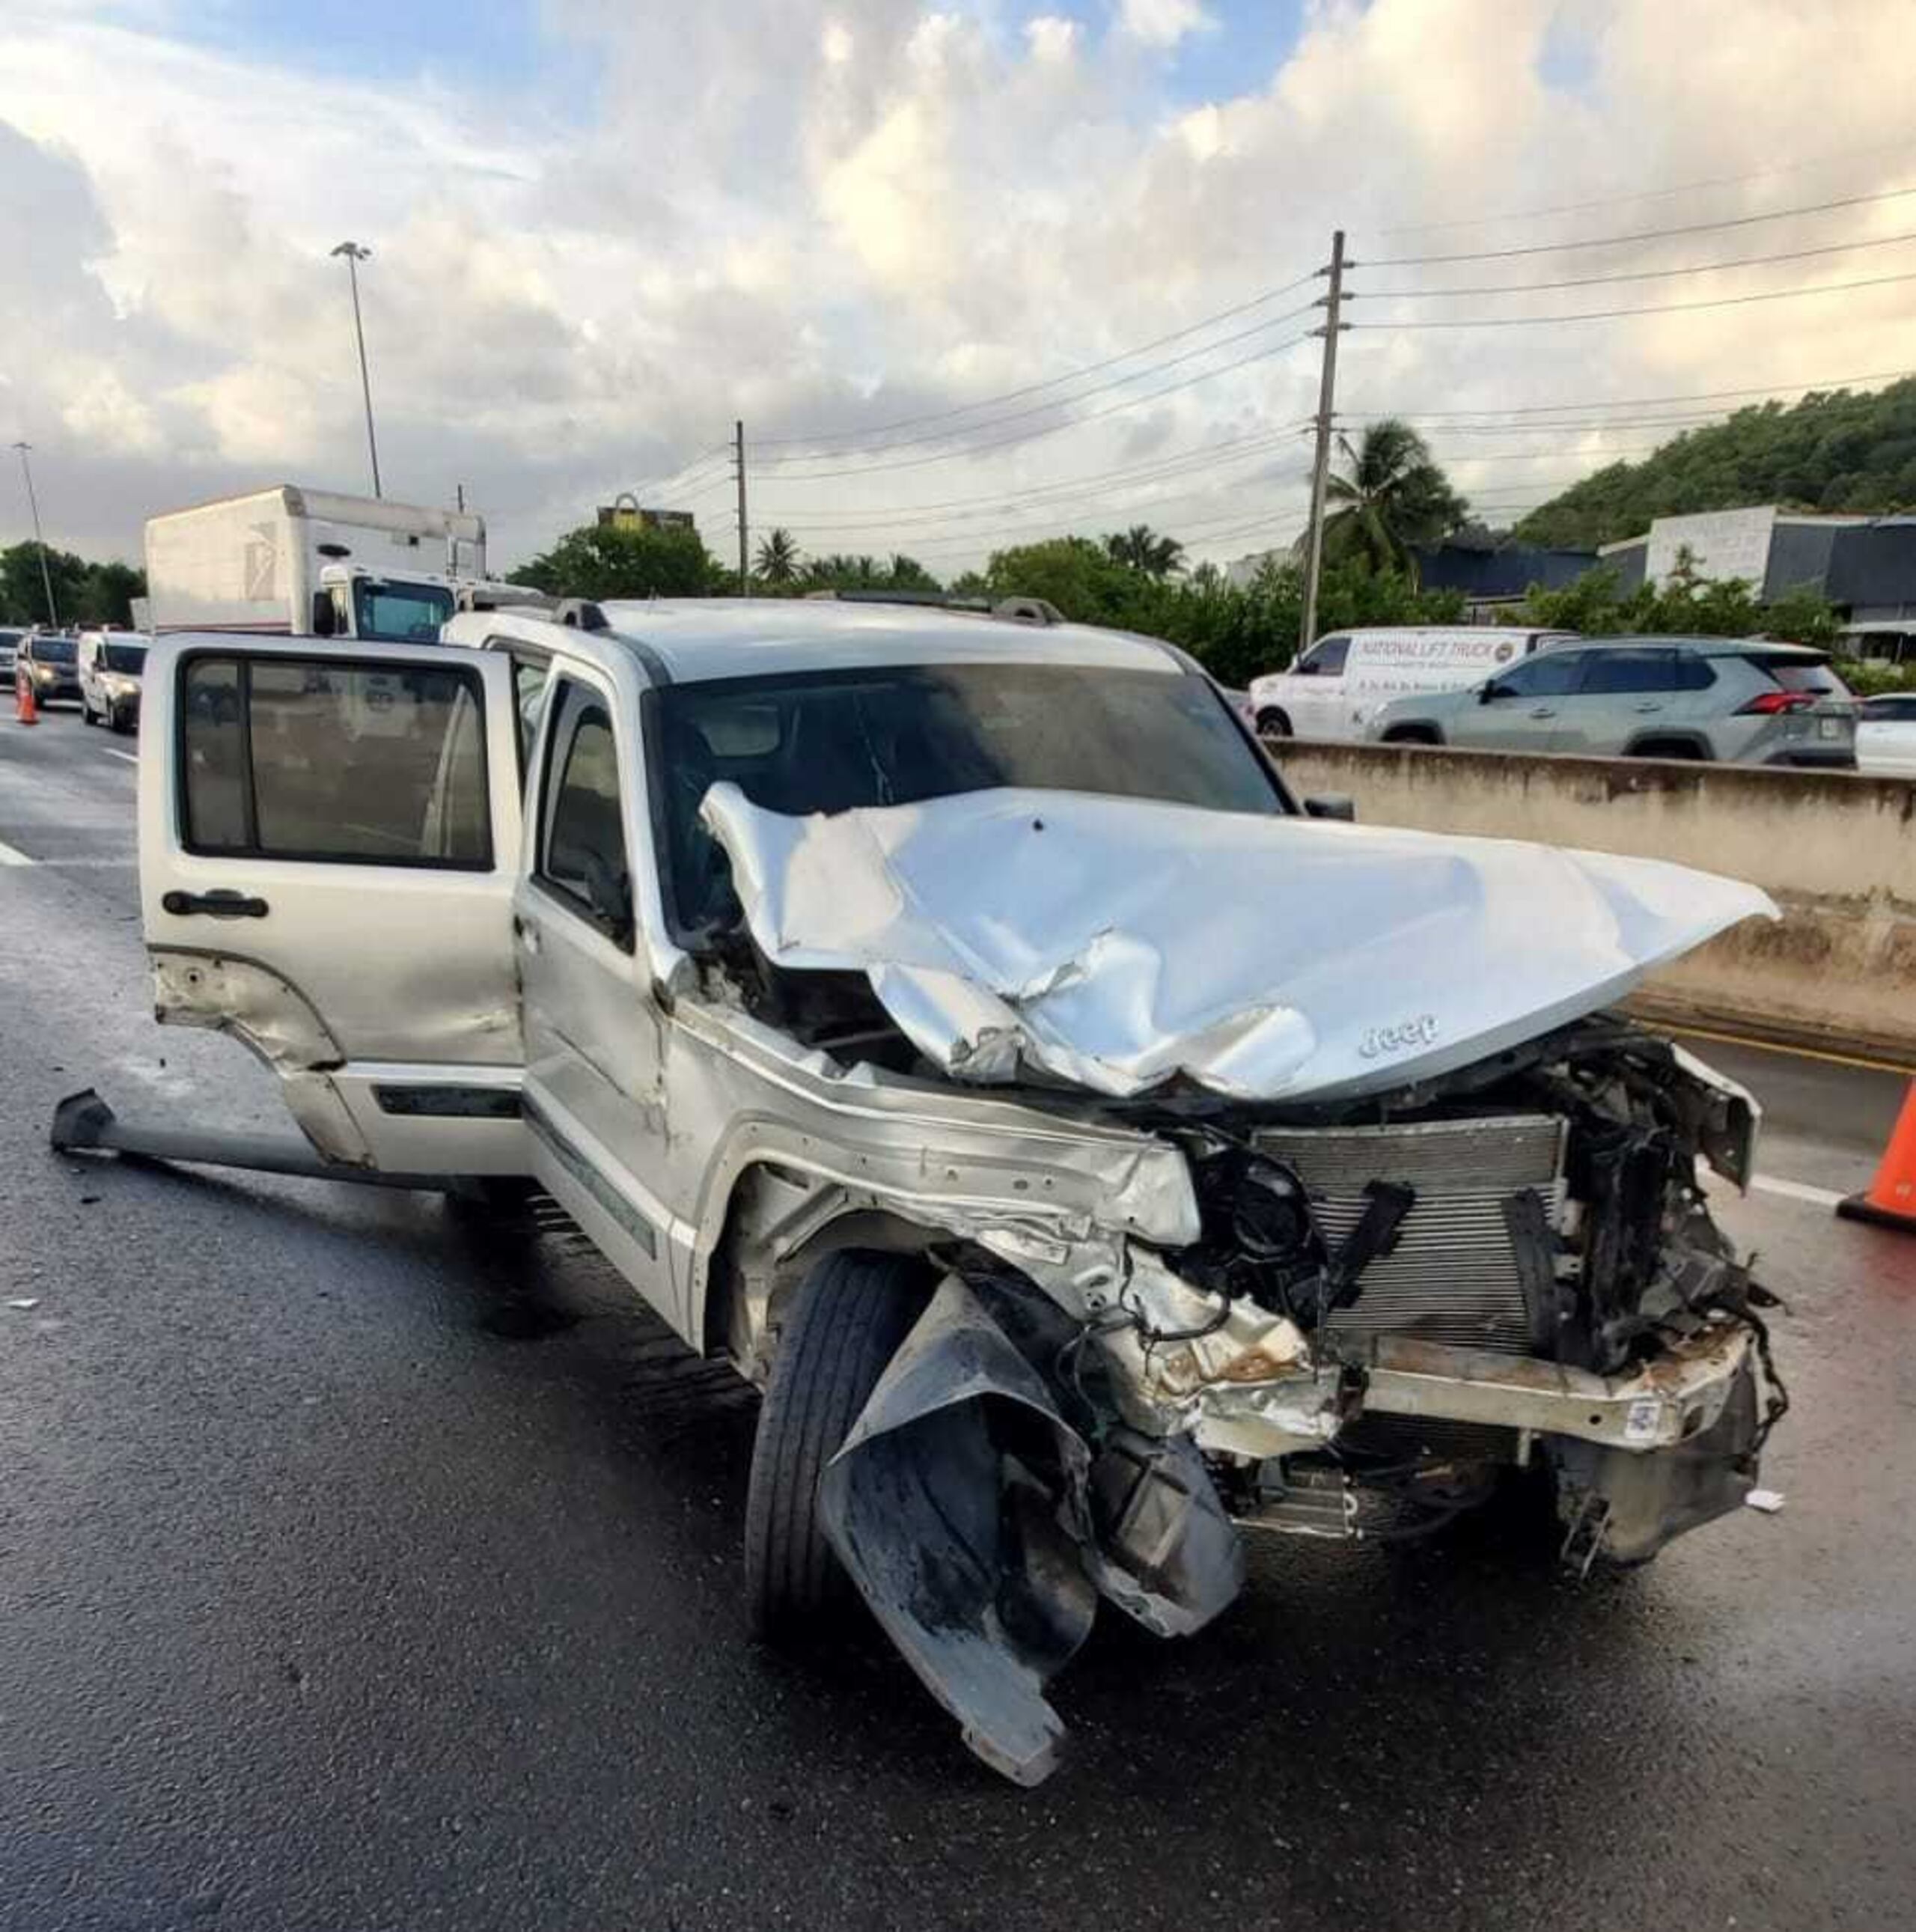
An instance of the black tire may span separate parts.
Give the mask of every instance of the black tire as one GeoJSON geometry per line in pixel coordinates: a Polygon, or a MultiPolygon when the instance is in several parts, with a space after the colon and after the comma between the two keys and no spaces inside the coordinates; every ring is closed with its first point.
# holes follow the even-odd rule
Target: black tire
{"type": "Polygon", "coordinates": [[[1268,707],[1258,711],[1256,715],[1256,731],[1260,737],[1269,739],[1287,739],[1294,735],[1289,719],[1285,712],[1274,707],[1268,707]]]}
{"type": "Polygon", "coordinates": [[[80,706],[82,724],[87,726],[93,726],[97,722],[86,699],[82,696],[80,706]]]}
{"type": "Polygon", "coordinates": [[[844,1626],[855,1594],[824,1534],[817,1502],[823,1472],[928,1300],[931,1278],[916,1256],[847,1250],[823,1258],[799,1290],[778,1346],[760,1413],[750,1474],[745,1546],[748,1611],[754,1636],[773,1643],[822,1635],[844,1626]]]}
{"type": "Polygon", "coordinates": [[[1420,726],[1408,726],[1387,730],[1381,742],[1390,744],[1435,747],[1441,742],[1438,732],[1432,728],[1420,726]]]}
{"type": "Polygon", "coordinates": [[[1686,740],[1648,740],[1632,747],[1627,755],[1640,758],[1651,758],[1681,761],[1707,762],[1707,754],[1693,741],[1686,740]]]}

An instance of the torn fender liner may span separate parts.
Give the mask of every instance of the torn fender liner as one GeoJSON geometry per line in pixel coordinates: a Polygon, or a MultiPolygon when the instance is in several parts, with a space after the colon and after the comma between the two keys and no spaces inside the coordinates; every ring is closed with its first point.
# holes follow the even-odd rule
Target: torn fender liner
{"type": "Polygon", "coordinates": [[[862,970],[891,1016],[928,1060],[958,1078],[1003,1083],[1038,1073],[1105,1094],[1129,1096],[1181,1076],[1237,1099],[1330,1099],[1387,1090],[1467,1065],[1616,1000],[1658,965],[1752,916],[1777,916],[1773,903],[1756,887],[1666,862],[1507,841],[1368,827],[1062,791],[1008,788],[800,819],[759,808],[727,782],[707,791],[701,816],[725,850],[751,936],[769,960],[790,970],[862,970]]]}
{"type": "Polygon", "coordinates": [[[968,1747],[1015,1782],[1035,1785],[1054,1768],[1064,1730],[1042,1689],[1089,1635],[1100,1589],[1153,1631],[1168,1636],[1195,1630],[1231,1600],[1242,1584],[1241,1552],[1201,1459],[1189,1445],[1165,1445],[1123,1431],[1096,1463],[1033,1369],[970,1288],[949,1276],[887,1369],[823,1478],[820,1496],[827,1535],[868,1604],[920,1680],[959,1722],[968,1747]]]}

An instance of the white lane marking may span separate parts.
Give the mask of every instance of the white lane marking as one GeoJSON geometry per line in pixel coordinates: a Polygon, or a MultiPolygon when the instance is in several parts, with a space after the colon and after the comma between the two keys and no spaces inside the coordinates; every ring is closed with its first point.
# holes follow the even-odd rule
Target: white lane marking
{"type": "Polygon", "coordinates": [[[4,842],[0,840],[0,866],[30,866],[37,862],[31,856],[4,842]]]}
{"type": "Polygon", "coordinates": [[[106,754],[136,765],[139,763],[137,754],[110,747],[102,747],[106,754]]]}
{"type": "Polygon", "coordinates": [[[1753,1177],[1750,1184],[1753,1190],[1827,1209],[1833,1209],[1847,1196],[1839,1192],[1785,1178],[1759,1174],[1753,1177]]]}

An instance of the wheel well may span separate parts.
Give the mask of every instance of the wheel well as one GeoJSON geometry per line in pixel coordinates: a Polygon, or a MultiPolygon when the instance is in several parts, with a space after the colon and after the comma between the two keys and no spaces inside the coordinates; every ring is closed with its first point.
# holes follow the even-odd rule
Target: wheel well
{"type": "Polygon", "coordinates": [[[921,1252],[950,1234],[885,1210],[853,1203],[838,1183],[761,1162],[740,1173],[730,1192],[722,1231],[706,1264],[700,1325],[703,1351],[709,1357],[730,1356],[747,1378],[762,1384],[769,1361],[769,1338],[775,1334],[784,1306],[821,1258],[830,1253],[853,1249],[897,1253],[921,1252]]]}
{"type": "Polygon", "coordinates": [[[1708,761],[1712,755],[1707,744],[1691,735],[1661,734],[1646,735],[1633,742],[1625,752],[1626,756],[1663,758],[1692,761],[1708,761]]]}
{"type": "Polygon", "coordinates": [[[1419,744],[1435,746],[1442,745],[1443,740],[1441,732],[1436,726],[1426,724],[1409,724],[1388,728],[1384,734],[1381,740],[1384,743],[1419,744]]]}
{"type": "Polygon", "coordinates": [[[1258,707],[1255,714],[1256,727],[1259,732],[1284,736],[1293,735],[1291,722],[1287,714],[1280,706],[1267,705],[1258,707]]]}

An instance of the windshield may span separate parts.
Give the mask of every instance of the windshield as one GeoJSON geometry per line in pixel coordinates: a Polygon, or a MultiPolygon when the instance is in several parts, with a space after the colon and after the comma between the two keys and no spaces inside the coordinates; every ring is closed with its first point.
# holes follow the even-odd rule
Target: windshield
{"type": "Polygon", "coordinates": [[[52,664],[71,664],[75,662],[76,645],[73,639],[42,637],[32,640],[32,656],[37,662],[52,664]]]}
{"type": "Polygon", "coordinates": [[[709,785],[729,779],[756,806],[792,816],[912,802],[998,787],[1037,787],[1155,800],[1233,812],[1275,815],[1286,808],[1274,776],[1208,681],[1198,676],[1054,665],[997,664],[884,668],[670,686],[658,694],[659,791],[678,924],[691,929],[730,910],[724,858],[696,817],[709,785]]]}
{"type": "Polygon", "coordinates": [[[452,592],[445,586],[417,584],[379,582],[361,579],[354,586],[356,633],[362,638],[406,642],[435,642],[439,640],[441,626],[452,614],[452,592]]]}
{"type": "Polygon", "coordinates": [[[128,674],[137,674],[142,670],[147,650],[143,644],[109,641],[103,647],[103,668],[109,671],[128,674]]]}

